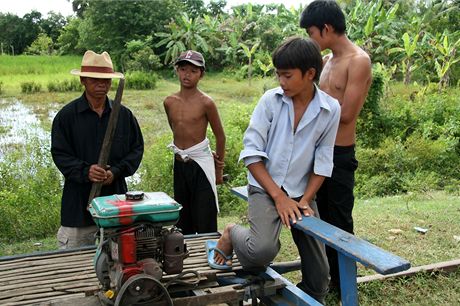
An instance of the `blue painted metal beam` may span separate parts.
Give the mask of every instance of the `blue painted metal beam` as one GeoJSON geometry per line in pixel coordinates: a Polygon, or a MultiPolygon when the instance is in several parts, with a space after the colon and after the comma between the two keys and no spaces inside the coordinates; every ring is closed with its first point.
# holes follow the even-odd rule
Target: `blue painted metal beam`
{"type": "Polygon", "coordinates": [[[269,267],[263,274],[269,277],[275,279],[279,279],[283,281],[287,286],[279,290],[282,297],[276,296],[264,297],[260,299],[267,305],[288,306],[296,305],[303,306],[319,306],[323,305],[313,298],[297,287],[288,280],[274,270],[269,267]]]}
{"type": "Polygon", "coordinates": [[[339,270],[341,293],[341,300],[343,306],[353,306],[358,305],[357,283],[356,280],[357,278],[356,263],[353,259],[346,256],[344,254],[338,253],[339,270]]]}
{"type": "MultiPolygon", "coordinates": [[[[307,217],[293,225],[293,226],[314,237],[324,243],[335,249],[340,253],[356,261],[361,263],[365,266],[371,268],[377,272],[384,275],[398,272],[406,270],[410,268],[410,263],[406,260],[382,249],[364,240],[359,238],[315,217],[307,217]]],[[[244,186],[231,189],[234,194],[247,201],[247,188],[244,186]]]]}

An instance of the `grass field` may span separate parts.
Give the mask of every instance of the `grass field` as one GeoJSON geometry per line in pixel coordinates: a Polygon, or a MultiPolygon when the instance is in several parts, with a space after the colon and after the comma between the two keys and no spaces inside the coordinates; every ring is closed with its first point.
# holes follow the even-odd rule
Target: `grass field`
{"type": "MultiPolygon", "coordinates": [[[[460,196],[440,192],[411,194],[384,198],[357,199],[354,214],[356,235],[373,243],[410,261],[413,266],[423,265],[460,258],[460,196]],[[425,235],[415,231],[413,227],[421,227],[428,230],[425,235]]],[[[49,132],[51,122],[49,114],[58,110],[66,103],[80,95],[82,92],[52,93],[46,92],[46,85],[50,80],[77,78],[69,73],[72,68],[79,68],[81,57],[16,57],[0,56],[0,80],[3,92],[0,96],[8,104],[17,99],[32,109],[40,120],[42,127],[49,132]],[[27,81],[39,82],[45,90],[44,92],[33,94],[22,94],[20,84],[27,81]]],[[[360,305],[460,305],[460,270],[450,274],[418,274],[414,277],[359,285],[360,305]]],[[[125,90],[123,101],[135,114],[142,128],[147,148],[154,143],[157,136],[170,132],[162,104],[165,97],[179,89],[178,84],[171,73],[167,73],[166,77],[159,80],[156,90],[143,91],[125,90]]],[[[240,82],[221,74],[206,74],[200,85],[201,89],[213,97],[219,109],[224,125],[231,118],[237,115],[230,110],[232,105],[253,103],[263,92],[264,88],[272,87],[277,83],[272,79],[255,79],[250,87],[247,81],[240,82]]],[[[35,239],[8,245],[0,243],[0,256],[34,252],[55,249],[56,243],[54,236],[43,239],[35,239]]],[[[289,232],[283,228],[281,239],[283,246],[275,261],[297,260],[298,255],[289,232]]],[[[239,215],[219,218],[219,229],[229,222],[239,222],[245,218],[239,215]]],[[[369,275],[375,272],[359,266],[358,275],[369,275]]],[[[299,272],[286,275],[294,282],[299,279],[299,272]]],[[[337,298],[332,295],[328,299],[328,304],[333,305],[338,303],[337,298]]],[[[112,91],[109,95],[113,97],[116,92],[112,91]]]]}

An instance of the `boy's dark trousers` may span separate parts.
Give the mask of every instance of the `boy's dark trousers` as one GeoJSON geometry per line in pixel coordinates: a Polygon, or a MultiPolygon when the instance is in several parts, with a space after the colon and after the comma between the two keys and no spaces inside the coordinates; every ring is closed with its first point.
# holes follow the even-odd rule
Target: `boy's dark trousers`
{"type": "MultiPolygon", "coordinates": [[[[343,230],[353,234],[353,223],[352,212],[354,204],[354,199],[353,190],[355,181],[354,174],[359,162],[355,158],[354,144],[353,146],[334,146],[334,166],[331,178],[326,178],[316,195],[316,199],[320,216],[321,219],[343,230]]],[[[331,283],[331,287],[335,287],[340,288],[340,283],[337,250],[326,246],[326,252],[328,259],[330,269],[331,283]]]]}
{"type": "Polygon", "coordinates": [[[198,164],[192,160],[182,161],[177,159],[174,162],[174,199],[184,207],[180,212],[180,217],[176,226],[182,229],[182,234],[191,234],[217,232],[217,210],[215,200],[215,196],[211,186],[204,172],[198,164]]]}

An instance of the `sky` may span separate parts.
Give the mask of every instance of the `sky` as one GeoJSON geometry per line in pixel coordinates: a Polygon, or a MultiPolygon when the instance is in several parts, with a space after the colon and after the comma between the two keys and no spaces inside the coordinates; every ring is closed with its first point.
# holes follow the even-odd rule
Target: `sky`
{"type": "MultiPolygon", "coordinates": [[[[71,1],[63,0],[0,0],[0,13],[12,13],[17,15],[22,18],[24,14],[29,13],[33,10],[37,10],[45,17],[49,11],[59,12],[64,16],[73,15],[71,1]]],[[[312,0],[227,0],[227,6],[230,7],[232,6],[250,2],[254,4],[282,3],[289,8],[293,6],[297,8],[299,4],[305,5],[312,0]]]]}

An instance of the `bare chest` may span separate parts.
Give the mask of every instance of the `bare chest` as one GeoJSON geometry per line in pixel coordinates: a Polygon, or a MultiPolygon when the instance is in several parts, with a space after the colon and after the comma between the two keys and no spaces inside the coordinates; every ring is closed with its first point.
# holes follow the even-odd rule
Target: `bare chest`
{"type": "Polygon", "coordinates": [[[331,59],[325,65],[321,74],[320,79],[320,88],[327,93],[340,101],[344,94],[348,79],[348,61],[344,60],[338,61],[331,59]]]}
{"type": "Polygon", "coordinates": [[[178,102],[179,103],[174,103],[170,106],[168,111],[171,123],[176,126],[192,126],[196,124],[199,124],[203,122],[207,122],[205,108],[201,105],[190,104],[178,102]]]}

